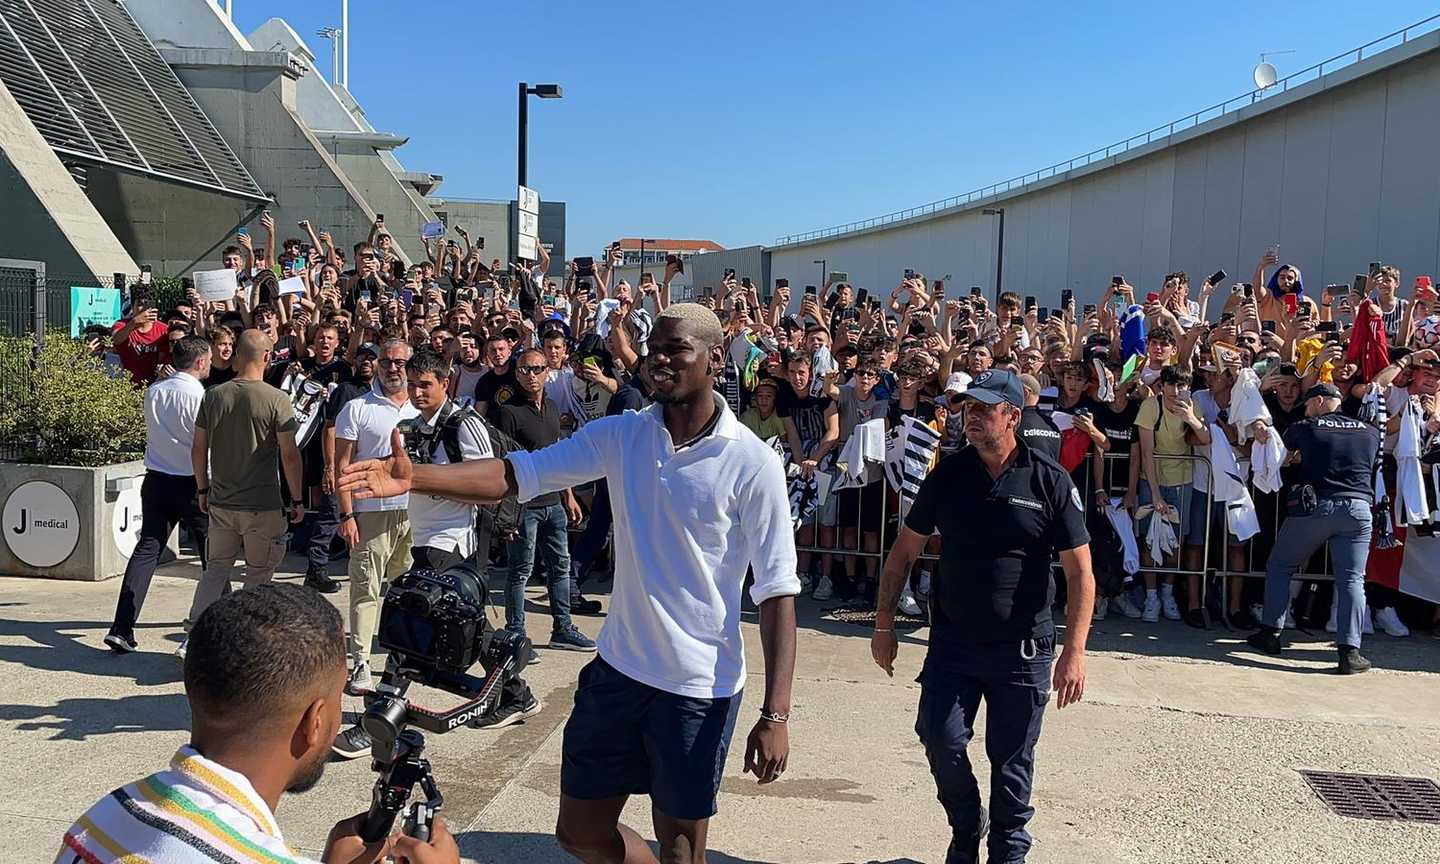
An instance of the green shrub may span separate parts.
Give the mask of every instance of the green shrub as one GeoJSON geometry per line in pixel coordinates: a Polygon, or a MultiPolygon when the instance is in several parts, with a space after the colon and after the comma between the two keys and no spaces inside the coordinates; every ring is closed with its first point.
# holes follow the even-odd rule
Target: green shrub
{"type": "Polygon", "coordinates": [[[143,454],[146,434],[143,411],[143,391],[132,384],[127,376],[118,380],[108,374],[102,361],[90,355],[83,342],[53,330],[48,336],[36,368],[32,369],[30,339],[10,337],[0,338],[0,373],[5,398],[0,406],[0,440],[13,458],[18,453],[19,461],[40,464],[95,466],[135,460],[143,454]]]}

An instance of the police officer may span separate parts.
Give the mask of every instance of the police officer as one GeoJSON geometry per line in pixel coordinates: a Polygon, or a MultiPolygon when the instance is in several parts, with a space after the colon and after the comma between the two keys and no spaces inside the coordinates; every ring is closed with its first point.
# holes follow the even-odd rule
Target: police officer
{"type": "Polygon", "coordinates": [[[1068,584],[1067,646],[1054,669],[1053,682],[1061,709],[1082,698],[1085,680],[1084,652],[1095,595],[1083,504],[1067,472],[1016,437],[1025,398],[1019,377],[1006,370],[982,372],[964,393],[964,427],[969,446],[943,460],[923,482],[883,571],[871,648],[874,661],[891,676],[897,651],[893,611],[911,566],[933,532],[942,536],[940,570],[932,588],[930,645],[918,680],[922,687],[916,731],[924,747],[952,833],[946,864],[979,861],[979,840],[986,834],[987,815],[966,752],[981,698],[987,705],[986,750],[992,764],[988,846],[990,861],[1023,862],[1032,840],[1024,828],[1034,812],[1030,805],[1034,751],[1051,685],[1055,640],[1051,609],[1054,593],[1050,569],[1052,552],[1058,550],[1068,584]],[[952,489],[983,490],[955,495],[952,489]]]}
{"type": "Polygon", "coordinates": [[[1372,664],[1358,652],[1361,641],[1361,617],[1365,610],[1364,577],[1371,540],[1374,497],[1373,472],[1381,437],[1378,427],[1339,413],[1343,394],[1331,384],[1318,383],[1305,394],[1306,418],[1285,428],[1281,440],[1290,451],[1300,453],[1301,483],[1287,499],[1287,517],[1281,527],[1267,566],[1262,628],[1247,639],[1249,645],[1269,655],[1281,654],[1280,623],[1290,604],[1289,585],[1294,575],[1318,548],[1329,542],[1338,602],[1336,643],[1339,674],[1366,672],[1372,664]]]}

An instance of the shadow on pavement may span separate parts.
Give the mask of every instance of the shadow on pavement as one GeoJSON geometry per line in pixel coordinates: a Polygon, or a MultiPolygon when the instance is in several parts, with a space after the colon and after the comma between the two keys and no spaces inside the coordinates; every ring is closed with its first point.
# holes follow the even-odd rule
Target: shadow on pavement
{"type": "MultiPolygon", "coordinates": [[[[508,864],[515,861],[523,861],[527,864],[572,864],[575,860],[561,849],[553,835],[536,833],[471,831],[462,833],[456,837],[463,859],[481,864],[508,864]]],[[[709,864],[780,864],[780,862],[740,857],[711,849],[706,851],[706,859],[709,864]]],[[[882,861],[867,858],[864,862],[856,859],[835,864],[922,864],[915,858],[898,858],[882,861]]],[[[652,851],[657,847],[651,842],[652,851]]]]}
{"type": "Polygon", "coordinates": [[[137,627],[140,652],[117,656],[99,641],[109,626],[109,621],[37,621],[0,617],[0,640],[10,636],[27,641],[23,644],[0,644],[0,662],[10,662],[29,669],[127,678],[144,687],[174,683],[182,680],[183,666],[173,654],[173,643],[146,632],[180,628],[180,622],[142,624],[137,627]],[[84,635],[65,631],[85,631],[84,635]]]}
{"type": "Polygon", "coordinates": [[[0,721],[20,721],[16,727],[20,732],[54,730],[48,740],[82,740],[99,735],[162,731],[190,731],[190,718],[187,700],[182,693],[164,694],[134,694],[119,698],[83,697],[63,699],[53,706],[16,705],[12,704],[0,705],[0,721]]]}

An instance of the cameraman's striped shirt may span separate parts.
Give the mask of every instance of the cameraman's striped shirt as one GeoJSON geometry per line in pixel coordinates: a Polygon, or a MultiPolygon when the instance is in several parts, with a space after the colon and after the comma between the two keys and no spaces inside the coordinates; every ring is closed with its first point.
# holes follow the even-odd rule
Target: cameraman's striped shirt
{"type": "Polygon", "coordinates": [[[66,833],[55,864],[99,864],[111,862],[221,862],[225,864],[303,864],[308,861],[289,850],[268,807],[244,776],[206,759],[187,744],[172,757],[171,768],[115,790],[91,807],[66,833]]]}

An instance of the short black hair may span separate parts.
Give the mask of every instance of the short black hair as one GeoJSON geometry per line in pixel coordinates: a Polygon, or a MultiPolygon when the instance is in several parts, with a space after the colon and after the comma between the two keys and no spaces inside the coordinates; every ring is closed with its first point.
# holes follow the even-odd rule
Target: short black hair
{"type": "Polygon", "coordinates": [[[449,378],[451,371],[451,362],[442,354],[427,347],[418,351],[407,361],[406,368],[409,380],[414,381],[424,374],[429,373],[433,374],[438,382],[444,382],[449,378]]]}
{"type": "Polygon", "coordinates": [[[197,361],[211,353],[211,343],[204,337],[192,334],[179,339],[171,345],[171,364],[175,369],[183,371],[193,369],[197,361]]]}
{"type": "Polygon", "coordinates": [[[248,726],[269,721],[298,696],[308,691],[321,676],[341,674],[346,662],[343,622],[337,609],[320,593],[300,585],[268,583],[229,594],[214,602],[200,615],[188,637],[183,680],[192,711],[227,726],[248,726]]]}

